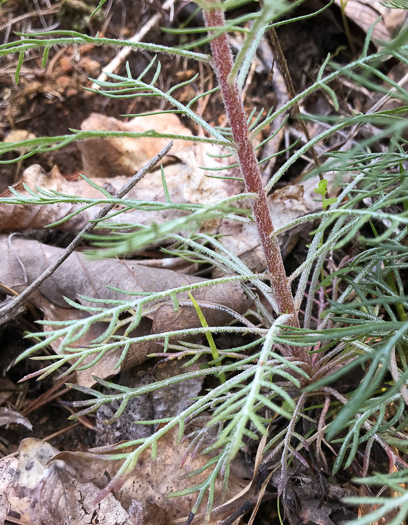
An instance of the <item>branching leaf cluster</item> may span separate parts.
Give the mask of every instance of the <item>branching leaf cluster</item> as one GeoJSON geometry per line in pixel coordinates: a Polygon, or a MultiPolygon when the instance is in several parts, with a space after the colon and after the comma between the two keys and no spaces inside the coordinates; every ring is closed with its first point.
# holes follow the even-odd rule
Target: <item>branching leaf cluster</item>
{"type": "MultiPolygon", "coordinates": [[[[245,222],[251,221],[250,212],[236,205],[238,201],[255,199],[257,195],[246,193],[211,206],[173,203],[169,195],[165,203],[120,200],[121,212],[132,209],[182,209],[187,214],[163,225],[140,226],[129,232],[91,238],[100,249],[96,256],[120,256],[159,241],[173,242],[170,254],[220,268],[226,277],[152,294],[111,301],[88,298],[86,307],[66,299],[71,306],[87,312],[88,317],[70,321],[45,323],[51,328],[36,335],[41,341],[19,357],[50,362],[35,375],[43,378],[65,366],[62,376],[92,367],[107,354],[120,350],[117,368],[123,362],[131,344],[153,340],[163,344],[163,355],[172,352],[190,358],[184,365],[186,373],[133,390],[98,378],[96,388],[70,385],[88,398],[73,404],[82,410],[75,417],[96,411],[101,405],[114,401],[121,403],[113,419],[119,418],[130,399],[191,378],[213,375],[224,380],[173,418],[143,422],[157,428],[151,437],[116,446],[107,458],[124,460],[120,471],[107,490],[134,468],[141,453],[149,448],[154,459],[161,436],[173,428],[190,436],[192,450],[208,433],[214,442],[203,451],[216,454],[206,465],[207,481],[182,493],[198,492],[193,515],[207,496],[207,517],[211,512],[217,475],[227,483],[231,461],[247,442],[267,435],[263,459],[273,469],[281,468],[279,491],[282,495],[289,465],[294,461],[307,465],[302,453],[312,448],[317,462],[334,475],[358,462],[362,451],[361,483],[377,486],[385,485],[401,495],[394,498],[353,498],[350,503],[380,506],[359,521],[368,524],[397,508],[399,514],[391,523],[400,524],[408,509],[407,491],[400,485],[407,482],[407,402],[408,297],[404,280],[408,266],[407,230],[408,222],[406,133],[408,92],[381,72],[380,64],[390,57],[408,65],[407,30],[374,54],[368,54],[370,33],[360,56],[345,66],[326,59],[313,84],[283,106],[265,113],[263,108],[248,117],[249,132],[254,139],[281,114],[287,113],[311,94],[323,89],[337,112],[341,108],[332,82],[344,77],[400,104],[399,108],[325,118],[310,116],[306,118],[325,123],[325,130],[300,147],[296,144],[264,189],[268,193],[298,159],[318,143],[342,135],[351,147],[329,152],[311,174],[323,177],[315,191],[323,197],[323,210],[292,221],[274,232],[275,237],[307,221],[316,226],[304,261],[287,279],[293,285],[296,311],[302,311],[302,326],[288,328],[290,316],[280,311],[267,283],[268,274],[255,274],[215,237],[198,232],[198,226],[208,219],[221,218],[245,222]],[[137,337],[130,336],[141,320],[166,300],[177,310],[186,295],[200,288],[239,280],[255,306],[245,317],[232,311],[229,326],[209,326],[137,337]],[[215,353],[212,346],[182,342],[187,335],[236,334],[249,337],[245,344],[215,353]],[[370,472],[370,460],[374,446],[386,453],[391,469],[404,469],[388,476],[370,472]],[[346,395],[338,391],[337,382],[360,367],[363,371],[360,384],[346,395]],[[95,322],[107,322],[106,331],[85,348],[76,344],[95,322]],[[306,348],[311,359],[308,363],[282,356],[282,348],[306,348]],[[335,175],[339,190],[336,198],[327,198],[327,178],[335,175]],[[356,255],[339,260],[338,254],[352,242],[361,247],[356,255]],[[58,339],[60,343],[56,355],[33,355],[58,339]],[[200,357],[207,356],[209,367],[189,372],[188,367],[200,357]],[[336,454],[330,465],[321,446],[329,443],[336,454]],[[366,125],[377,130],[365,138],[354,139],[366,125]],[[189,429],[192,421],[205,418],[205,425],[198,431],[189,429]],[[317,297],[323,297],[324,315],[316,315],[317,297]],[[112,394],[103,393],[99,386],[112,390],[112,394]],[[192,235],[180,236],[179,231],[189,231],[192,235]],[[386,143],[386,151],[375,146],[386,143]],[[125,334],[117,335],[119,325],[125,334]]],[[[100,95],[112,98],[159,97],[173,113],[185,116],[205,131],[206,137],[184,137],[152,131],[135,133],[72,130],[70,135],[37,138],[17,144],[0,144],[0,153],[30,148],[14,161],[42,152],[52,151],[74,141],[98,137],[165,137],[213,143],[225,147],[225,158],[236,156],[230,127],[214,128],[193,110],[199,98],[212,94],[216,88],[196,96],[186,105],[177,100],[177,92],[197,77],[164,91],[157,86],[162,70],[156,57],[136,79],[128,66],[126,76],[110,74],[107,82],[96,81],[100,95]]],[[[223,29],[198,42],[205,45],[222,32],[240,31],[246,37],[230,77],[242,85],[258,44],[270,24],[277,24],[290,5],[265,0],[263,10],[230,20],[223,29]]],[[[40,37],[24,36],[18,41],[0,46],[0,56],[17,52],[20,58],[16,78],[27,50],[44,48],[44,62],[52,46],[91,43],[99,45],[128,45],[202,61],[210,61],[209,55],[182,49],[85,36],[71,31],[42,33],[40,37]]],[[[0,199],[0,203],[37,205],[70,202],[82,205],[75,213],[113,199],[102,189],[101,199],[86,199],[40,189],[33,191],[26,187],[27,195],[12,190],[14,196],[0,199]]],[[[199,2],[205,9],[214,2],[199,2]]]]}

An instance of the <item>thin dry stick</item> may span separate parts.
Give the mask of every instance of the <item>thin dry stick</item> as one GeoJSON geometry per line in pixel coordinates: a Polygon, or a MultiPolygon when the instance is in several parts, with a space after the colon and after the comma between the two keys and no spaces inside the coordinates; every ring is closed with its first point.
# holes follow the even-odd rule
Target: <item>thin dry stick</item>
{"type": "MultiPolygon", "coordinates": [[[[8,27],[18,22],[23,20],[34,16],[38,16],[38,10],[34,10],[27,13],[25,13],[12,19],[7,21],[7,22],[0,26],[0,31],[2,31],[8,27]]],[[[62,1],[52,6],[41,10],[42,15],[58,12],[59,8],[62,6],[63,2],[62,1]]],[[[5,43],[7,42],[2,42],[5,43]]]]}
{"type": "Polygon", "coordinates": [[[66,387],[62,389],[66,382],[73,381],[75,380],[75,372],[73,372],[69,375],[60,380],[51,387],[45,392],[31,402],[21,411],[21,415],[27,417],[31,413],[41,407],[47,404],[56,398],[60,397],[72,389],[66,387]]]}
{"type": "MultiPolygon", "coordinates": [[[[174,2],[176,0],[167,0],[163,5],[160,12],[158,12],[144,24],[142,28],[129,39],[129,42],[139,42],[156,24],[162,16],[162,11],[173,8],[174,2]]],[[[100,81],[106,81],[109,73],[115,73],[127,58],[133,49],[132,47],[124,47],[102,71],[97,80],[100,81]]],[[[100,86],[93,82],[91,89],[99,90],[100,86]]]]}
{"type": "MultiPolygon", "coordinates": [[[[275,28],[271,27],[268,31],[276,60],[280,71],[284,79],[291,99],[295,98],[296,94],[284,54],[278,37],[275,28]]],[[[300,126],[308,143],[310,140],[310,136],[307,128],[305,124],[302,120],[298,120],[300,126]]],[[[310,149],[316,167],[320,165],[317,155],[313,146],[310,149]]],[[[294,107],[298,114],[300,112],[299,105],[296,103],[294,107]]],[[[322,179],[324,175],[319,174],[320,178],[322,179]]]]}
{"type": "MultiPolygon", "coordinates": [[[[394,87],[390,90],[390,91],[374,104],[366,113],[367,114],[373,114],[381,109],[384,105],[398,90],[394,87]]],[[[407,83],[408,79],[408,73],[407,73],[399,80],[397,84],[405,88],[405,84],[407,83]]]]}
{"type": "MultiPolygon", "coordinates": [[[[270,179],[273,170],[278,159],[276,155],[279,151],[282,140],[285,134],[284,122],[288,118],[283,112],[272,121],[269,136],[275,136],[267,142],[263,148],[262,152],[261,161],[272,156],[265,166],[265,163],[261,171],[264,185],[266,185],[270,179]]],[[[271,68],[268,80],[273,90],[276,103],[275,105],[277,109],[288,102],[289,98],[288,90],[284,79],[279,67],[274,70],[275,57],[271,68]]]]}
{"type": "MultiPolygon", "coordinates": [[[[98,221],[108,214],[111,209],[116,205],[116,201],[104,206],[95,216],[81,231],[70,244],[56,261],[52,264],[27,288],[17,297],[13,299],[0,309],[0,325],[4,324],[15,317],[22,310],[22,306],[29,297],[47,278],[51,276],[60,265],[64,262],[80,243],[83,239],[83,235],[92,231],[95,227],[98,221]]],[[[122,188],[114,197],[114,199],[121,199],[169,152],[173,144],[172,141],[165,147],[126,183],[122,188]]]]}

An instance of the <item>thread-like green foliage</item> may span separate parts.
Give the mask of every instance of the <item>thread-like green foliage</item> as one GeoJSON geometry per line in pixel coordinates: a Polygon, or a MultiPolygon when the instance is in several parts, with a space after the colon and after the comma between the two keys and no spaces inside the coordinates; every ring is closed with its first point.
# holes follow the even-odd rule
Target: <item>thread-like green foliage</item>
{"type": "MultiPolygon", "coordinates": [[[[295,309],[300,314],[300,327],[291,326],[290,315],[279,311],[278,301],[267,282],[268,274],[255,274],[217,238],[197,231],[206,220],[220,218],[251,223],[251,211],[240,207],[241,200],[251,203],[258,197],[253,192],[235,196],[213,205],[179,204],[173,203],[162,171],[166,203],[120,199],[121,211],[183,209],[183,216],[160,226],[153,224],[122,233],[117,222],[110,236],[93,235],[91,239],[99,249],[93,256],[120,256],[152,243],[173,243],[166,253],[218,268],[224,277],[162,292],[132,296],[116,300],[86,298],[86,307],[67,299],[69,305],[87,312],[89,317],[66,321],[44,322],[50,329],[34,335],[42,340],[19,357],[48,362],[36,375],[41,379],[67,365],[62,375],[90,368],[111,351],[120,350],[117,367],[124,361],[131,344],[149,341],[162,342],[165,351],[188,359],[183,374],[139,388],[128,388],[97,378],[96,388],[69,385],[87,397],[72,404],[82,410],[74,416],[89,414],[113,400],[121,405],[111,420],[120,417],[130,399],[193,378],[213,375],[222,380],[175,417],[145,422],[158,428],[150,437],[116,446],[107,458],[124,460],[117,477],[109,484],[107,491],[134,468],[143,451],[150,449],[154,458],[161,437],[173,428],[190,437],[192,447],[210,435],[212,440],[206,451],[216,455],[202,468],[208,475],[205,482],[173,496],[198,492],[193,515],[207,497],[206,515],[209,519],[215,494],[215,478],[222,476],[227,484],[231,460],[251,440],[265,439],[264,460],[271,469],[280,469],[279,494],[283,494],[291,463],[308,464],[302,455],[306,449],[329,475],[353,468],[365,477],[355,482],[390,488],[383,498],[350,498],[348,503],[379,506],[358,521],[368,524],[395,510],[398,514],[391,524],[400,524],[408,510],[408,497],[400,483],[407,483],[407,418],[404,414],[408,401],[407,328],[408,294],[406,289],[408,214],[408,183],[406,142],[408,92],[382,73],[381,64],[391,58],[408,65],[407,29],[401,34],[374,53],[368,55],[370,31],[360,56],[344,66],[325,59],[314,83],[279,108],[255,111],[247,117],[248,132],[253,140],[278,117],[289,112],[310,95],[322,89],[331,100],[335,112],[341,107],[333,85],[342,77],[399,103],[396,109],[384,110],[379,106],[364,114],[353,113],[329,118],[306,116],[325,125],[324,131],[299,147],[297,143],[277,154],[288,154],[264,188],[268,193],[298,159],[305,156],[316,145],[331,138],[335,142],[347,133],[349,146],[327,153],[309,174],[322,176],[315,192],[323,197],[322,211],[299,218],[273,232],[276,237],[306,222],[315,226],[305,259],[287,278],[293,286],[295,309]],[[181,294],[193,296],[196,289],[239,281],[254,304],[246,317],[224,307],[232,317],[229,325],[207,326],[203,317],[201,327],[136,337],[129,336],[144,316],[152,314],[165,300],[178,309],[181,294]],[[387,476],[369,471],[373,445],[387,455],[390,469],[406,469],[387,476]],[[249,336],[242,346],[220,349],[215,347],[214,334],[249,336]],[[84,348],[76,343],[92,326],[105,321],[106,331],[84,348]],[[338,385],[349,372],[361,370],[361,383],[340,392],[338,385]],[[328,197],[327,179],[335,173],[338,186],[337,196],[328,197]],[[305,350],[308,361],[284,355],[287,348],[305,350]],[[60,343],[56,355],[36,354],[57,339],[60,343]],[[192,372],[187,367],[201,357],[207,358],[209,366],[192,372]],[[209,344],[181,342],[190,335],[206,336],[209,344]],[[192,420],[205,417],[206,424],[198,431],[190,429],[192,420]],[[322,450],[323,436],[337,455],[322,450]],[[351,258],[343,250],[358,245],[358,250],[351,258]],[[375,129],[360,138],[358,131],[375,129]],[[125,335],[116,335],[119,324],[125,335]],[[400,496],[389,497],[393,490],[400,496]]],[[[231,127],[214,128],[193,110],[201,96],[213,94],[219,86],[182,104],[174,93],[196,79],[161,90],[161,65],[156,57],[136,79],[128,66],[126,76],[110,74],[107,82],[97,82],[99,95],[114,98],[157,97],[173,112],[188,118],[207,133],[204,137],[183,137],[154,130],[139,134],[132,133],[71,130],[71,134],[33,139],[17,144],[0,143],[0,155],[19,149],[25,151],[9,163],[40,153],[53,151],[77,140],[99,137],[164,137],[211,143],[225,147],[224,157],[237,157],[231,127]]],[[[91,42],[100,45],[130,45],[141,49],[208,62],[211,56],[188,50],[236,30],[246,38],[229,77],[242,86],[256,50],[268,27],[296,21],[307,16],[284,21],[280,19],[294,3],[265,1],[258,11],[228,19],[224,28],[197,28],[194,33],[206,33],[203,39],[175,48],[85,36],[72,31],[43,33],[0,46],[0,56],[17,53],[16,81],[28,50],[44,48],[44,65],[52,46],[91,42]]],[[[44,205],[70,202],[77,206],[66,219],[92,206],[115,201],[102,187],[100,200],[26,187],[27,195],[12,189],[13,196],[0,199],[0,204],[44,205]]],[[[216,5],[225,11],[249,1],[232,0],[216,5]]],[[[214,2],[201,0],[197,3],[204,9],[214,8],[214,2]]],[[[406,7],[402,1],[388,3],[394,7],[406,7]]],[[[171,30],[185,37],[186,30],[171,30]]],[[[200,303],[193,304],[200,316],[200,303]]]]}

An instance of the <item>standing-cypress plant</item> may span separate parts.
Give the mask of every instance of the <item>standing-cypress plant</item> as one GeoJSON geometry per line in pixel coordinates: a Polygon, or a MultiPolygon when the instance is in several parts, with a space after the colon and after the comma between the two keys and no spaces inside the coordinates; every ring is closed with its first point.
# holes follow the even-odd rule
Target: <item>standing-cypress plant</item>
{"type": "MultiPolygon", "coordinates": [[[[19,53],[16,79],[28,49],[44,48],[44,62],[55,45],[125,45],[213,64],[231,128],[214,128],[192,109],[199,98],[214,92],[201,93],[186,104],[179,101],[173,93],[197,77],[163,91],[160,86],[161,65],[154,59],[136,79],[128,65],[125,76],[110,74],[108,82],[97,81],[99,94],[110,97],[156,97],[203,129],[206,136],[177,136],[157,130],[136,134],[126,132],[76,131],[57,137],[40,137],[18,144],[0,143],[0,154],[23,148],[22,158],[92,137],[149,136],[212,143],[226,148],[227,154],[236,156],[247,192],[212,205],[173,203],[169,194],[160,209],[181,209],[184,216],[163,224],[151,224],[106,238],[92,237],[102,248],[96,256],[127,255],[151,243],[174,242],[173,254],[220,268],[224,277],[156,293],[81,306],[71,301],[70,305],[86,311],[91,315],[74,320],[49,323],[51,329],[40,334],[43,340],[18,358],[28,357],[53,342],[60,341],[56,356],[36,374],[41,378],[68,364],[65,374],[93,366],[107,354],[117,350],[123,363],[130,345],[150,341],[163,343],[164,351],[191,358],[184,367],[205,356],[211,365],[138,388],[127,388],[96,378],[96,388],[70,385],[88,398],[72,403],[81,410],[74,417],[93,412],[108,402],[119,403],[119,408],[108,424],[120,417],[130,399],[195,377],[217,376],[211,387],[176,416],[148,422],[156,428],[152,435],[132,443],[118,444],[106,458],[124,460],[119,472],[102,493],[115,489],[136,466],[141,453],[149,449],[154,460],[161,437],[176,427],[191,438],[191,448],[206,440],[213,457],[204,468],[206,481],[179,494],[199,493],[189,523],[207,495],[206,517],[208,521],[214,501],[216,480],[222,476],[226,486],[232,459],[252,441],[260,440],[263,469],[279,473],[275,485],[284,505],[292,467],[312,471],[317,464],[320,475],[330,482],[338,473],[364,476],[355,482],[386,486],[402,493],[402,497],[378,499],[379,508],[360,523],[369,523],[397,508],[398,514],[392,525],[399,525],[408,510],[408,496],[401,484],[408,483],[406,393],[408,371],[406,363],[408,303],[404,278],[408,265],[406,245],[407,229],[406,113],[408,95],[403,87],[386,76],[379,65],[387,63],[391,55],[395,61],[408,64],[407,30],[373,54],[369,54],[370,33],[358,58],[343,65],[325,59],[313,83],[263,119],[261,111],[254,124],[248,124],[240,89],[261,38],[271,23],[293,5],[279,0],[265,0],[261,10],[232,19],[224,16],[226,9],[249,2],[238,0],[197,0],[204,12],[206,26],[198,30],[209,34],[200,43],[211,43],[212,56],[187,49],[196,47],[196,41],[184,49],[94,37],[63,31],[22,36],[21,40],[0,45],[0,55],[19,53]],[[230,310],[233,321],[230,325],[208,326],[204,318],[201,327],[132,337],[131,333],[141,319],[166,301],[179,309],[178,297],[206,287],[239,280],[255,306],[246,318],[230,310]],[[292,150],[263,189],[252,141],[279,116],[297,108],[307,96],[324,89],[337,116],[306,117],[325,123],[322,132],[292,150]],[[330,140],[337,145],[340,133],[346,131],[354,139],[338,151],[330,151],[313,173],[321,177],[315,193],[323,196],[322,211],[296,219],[274,231],[266,196],[278,180],[317,144],[330,140]],[[250,201],[267,263],[267,274],[255,274],[216,237],[200,232],[198,226],[212,217],[250,222],[237,201],[250,201]],[[316,226],[304,260],[287,278],[277,240],[278,235],[308,222],[316,226]],[[344,116],[333,86],[343,77],[383,96],[367,114],[352,111],[344,116]],[[250,337],[241,346],[216,350],[214,338],[208,345],[177,342],[188,336],[206,336],[210,333],[250,337]],[[78,339],[97,322],[109,322],[105,333],[86,346],[79,346],[78,339]],[[390,476],[379,474],[372,476],[372,450],[388,459],[390,476]],[[235,59],[231,53],[228,33],[243,28],[246,37],[235,59]],[[328,182],[322,177],[334,173],[340,177],[338,197],[327,198],[328,182]],[[361,384],[342,384],[343,376],[359,366],[363,370],[361,384]],[[357,240],[360,251],[355,257],[340,257],[342,248],[357,240]],[[383,111],[381,103],[393,96],[402,106],[383,111]],[[191,424],[197,418],[206,423],[194,431],[191,424]],[[116,329],[120,322],[125,336],[117,336],[116,329]]],[[[0,203],[36,205],[70,202],[79,205],[76,214],[102,201],[40,190],[23,195],[14,190],[12,198],[0,198],[0,203]]],[[[157,209],[157,203],[111,198],[104,192],[106,202],[124,205],[122,210],[157,209]]],[[[360,498],[351,502],[372,505],[372,498],[360,498]]],[[[46,354],[33,359],[50,360],[46,354]]]]}
{"type": "MultiPolygon", "coordinates": [[[[261,177],[254,146],[251,139],[240,88],[238,84],[237,75],[233,73],[234,63],[229,43],[229,38],[225,28],[225,17],[219,0],[206,2],[204,10],[206,26],[210,28],[219,28],[223,30],[220,35],[211,41],[211,45],[214,68],[221,91],[231,129],[236,155],[247,192],[256,194],[256,198],[251,201],[253,212],[262,246],[266,258],[271,284],[272,292],[281,313],[290,314],[290,325],[299,326],[298,317],[290,288],[287,281],[285,270],[277,238],[273,235],[274,229],[261,177]]],[[[303,349],[290,350],[286,348],[284,354],[289,355],[293,352],[302,360],[306,360],[306,355],[303,349]]],[[[210,30],[208,34],[215,32],[210,30]]]]}

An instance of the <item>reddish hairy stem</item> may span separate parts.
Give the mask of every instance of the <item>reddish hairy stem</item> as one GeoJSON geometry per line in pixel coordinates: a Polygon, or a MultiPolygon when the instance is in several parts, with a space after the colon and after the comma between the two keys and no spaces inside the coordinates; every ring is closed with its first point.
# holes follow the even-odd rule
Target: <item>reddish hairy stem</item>
{"type": "MultiPolygon", "coordinates": [[[[296,327],[299,325],[292,294],[286,279],[286,275],[277,239],[271,236],[274,230],[265,194],[253,145],[250,139],[246,116],[240,91],[237,82],[229,83],[229,75],[233,66],[233,60],[229,44],[228,35],[225,33],[211,41],[212,53],[217,77],[221,90],[235,145],[240,168],[248,192],[257,194],[258,198],[252,201],[254,215],[271,278],[271,287],[280,313],[287,313],[292,314],[292,325],[296,327]]],[[[206,27],[223,27],[225,23],[224,14],[221,9],[216,8],[204,11],[206,27]]],[[[288,356],[295,355],[303,360],[307,360],[303,348],[293,348],[284,353],[288,356]]],[[[214,5],[219,4],[219,0],[214,0],[214,5]]]]}

